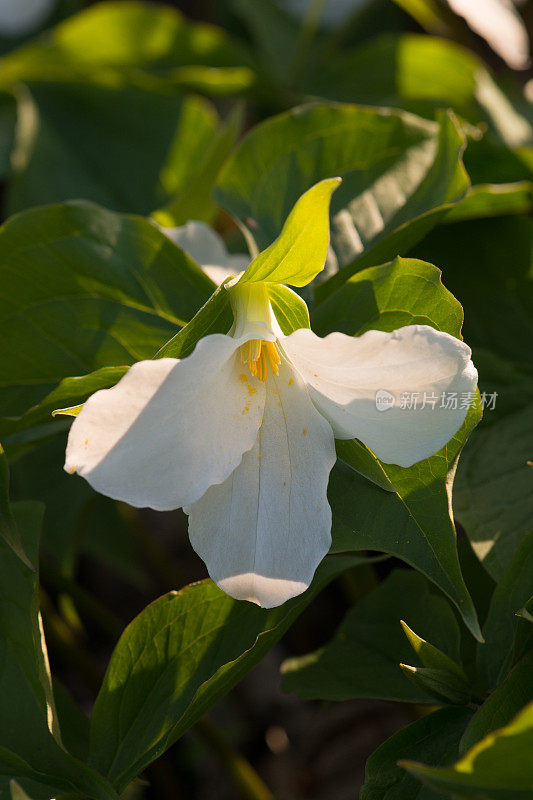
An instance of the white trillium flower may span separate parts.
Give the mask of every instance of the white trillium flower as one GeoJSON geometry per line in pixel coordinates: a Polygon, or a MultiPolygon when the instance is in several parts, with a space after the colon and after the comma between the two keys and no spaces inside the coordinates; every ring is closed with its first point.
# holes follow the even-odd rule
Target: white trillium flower
{"type": "Polygon", "coordinates": [[[158,226],[162,232],[183,250],[190,255],[215,284],[220,285],[226,278],[234,276],[244,270],[250,262],[250,257],[245,253],[229,254],[223,239],[216,231],[203,221],[190,220],[183,226],[167,228],[158,226]]]}
{"type": "Polygon", "coordinates": [[[183,507],[188,516],[191,544],[206,563],[212,579],[229,595],[271,608],[304,591],[331,544],[331,512],[327,497],[328,476],[336,460],[335,438],[358,438],[385,462],[407,467],[439,451],[461,427],[467,412],[465,408],[401,409],[400,398],[405,391],[432,394],[474,392],[478,377],[467,344],[425,325],[406,326],[390,333],[370,331],[357,338],[334,332],[322,339],[305,327],[284,336],[274,315],[269,298],[269,282],[276,282],[282,268],[293,286],[309,282],[324,263],[328,242],[327,205],[312,220],[308,252],[316,253],[316,267],[309,267],[305,258],[299,279],[288,273],[286,265],[297,249],[306,246],[303,228],[278,262],[279,245],[298,230],[297,208],[320,184],[297,202],[279,239],[253,262],[240,278],[227,285],[235,321],[229,333],[205,335],[186,359],[164,358],[136,363],[114,388],[99,391],[90,397],[71,426],[64,469],[80,474],[99,492],[137,507],[167,510],[183,507]],[[376,407],[376,393],[383,388],[395,398],[395,405],[384,412],[376,407]]]}
{"type": "Polygon", "coordinates": [[[47,19],[56,4],[56,0],[0,0],[0,35],[12,37],[22,36],[30,33],[39,28],[47,19]]]}

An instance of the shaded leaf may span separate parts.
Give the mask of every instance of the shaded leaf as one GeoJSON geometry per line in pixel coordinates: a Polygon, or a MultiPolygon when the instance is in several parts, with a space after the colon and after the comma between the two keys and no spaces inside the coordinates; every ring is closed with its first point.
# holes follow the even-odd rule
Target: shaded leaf
{"type": "Polygon", "coordinates": [[[0,536],[7,543],[23,562],[27,567],[33,570],[34,568],[24,550],[23,542],[10,506],[9,497],[9,472],[8,463],[2,446],[0,444],[0,536]]]}
{"type": "Polygon", "coordinates": [[[451,794],[460,800],[473,798],[487,800],[529,800],[533,789],[533,762],[530,756],[533,745],[533,704],[530,704],[505,727],[494,732],[481,741],[452,767],[431,767],[410,761],[400,762],[402,766],[434,790],[451,794]]]}
{"type": "MultiPolygon", "coordinates": [[[[18,146],[14,172],[8,190],[5,205],[9,214],[34,206],[81,198],[98,203],[116,211],[147,215],[155,208],[169,201],[180,189],[192,192],[192,171],[198,168],[219,135],[217,113],[207,100],[193,97],[178,98],[130,86],[119,88],[88,84],[39,82],[28,84],[26,89],[18,89],[19,107],[18,146]],[[187,168],[177,166],[177,149],[187,168]]],[[[204,173],[206,193],[211,188],[204,173]]]]}
{"type": "Polygon", "coordinates": [[[125,365],[152,356],[177,329],[191,318],[212,293],[213,284],[197,265],[152,224],[140,218],[120,215],[81,201],[31,210],[9,220],[0,230],[0,285],[5,289],[0,298],[0,323],[4,332],[4,345],[0,359],[1,415],[19,416],[42,400],[66,376],[87,374],[106,366],[125,365]],[[4,295],[8,284],[9,296],[4,295]]]}
{"type": "Polygon", "coordinates": [[[238,91],[249,86],[253,79],[253,74],[247,65],[248,58],[243,49],[221,29],[203,23],[189,22],[175,8],[130,0],[97,3],[66,20],[43,37],[7,55],[2,62],[1,86],[9,86],[16,82],[36,80],[72,81],[87,80],[100,84],[115,85],[129,82],[145,87],[161,90],[187,86],[215,92],[238,91]]]}
{"type": "Polygon", "coordinates": [[[453,612],[445,599],[419,573],[397,570],[369,595],[365,597],[350,611],[330,642],[322,649],[310,654],[288,660],[283,666],[283,689],[296,693],[302,699],[342,700],[365,697],[411,702],[431,703],[431,699],[427,692],[416,687],[402,674],[399,664],[413,659],[413,652],[402,631],[400,620],[404,618],[455,660],[459,658],[460,633],[453,612]]]}
{"type": "Polygon", "coordinates": [[[448,795],[430,793],[412,776],[406,773],[397,763],[399,759],[421,758],[433,764],[446,764],[459,757],[458,746],[460,737],[471,715],[471,709],[448,707],[424,716],[420,719],[398,732],[377,749],[367,762],[366,767],[365,783],[361,791],[361,800],[448,800],[448,795]]]}
{"type": "Polygon", "coordinates": [[[497,424],[479,428],[474,434],[463,454],[457,475],[454,498],[455,514],[469,535],[473,548],[487,570],[496,580],[502,578],[524,536],[532,530],[533,508],[533,471],[528,465],[532,453],[533,437],[533,409],[530,407],[501,419],[497,424]]]}
{"type": "Polygon", "coordinates": [[[140,771],[156,758],[204,714],[206,710],[231,689],[283,634],[316,593],[339,572],[364,560],[355,556],[327,558],[319,568],[311,588],[307,592],[277,608],[269,611],[245,602],[235,601],[209,581],[203,581],[162,597],[147,607],[126,629],[115,650],[93,712],[91,727],[91,763],[120,790],[140,771]]]}
{"type": "Polygon", "coordinates": [[[488,698],[478,710],[472,719],[462,738],[460,748],[462,754],[468,751],[478,742],[491,732],[508,724],[515,715],[526,705],[533,700],[533,651],[531,651],[521,659],[504,681],[488,698]]]}
{"type": "Polygon", "coordinates": [[[483,632],[485,643],[479,647],[477,657],[478,670],[487,688],[492,689],[500,684],[520,654],[516,649],[522,637],[529,638],[532,634],[526,621],[519,618],[516,613],[528,600],[533,592],[533,530],[524,539],[517,549],[494,592],[483,632]]]}

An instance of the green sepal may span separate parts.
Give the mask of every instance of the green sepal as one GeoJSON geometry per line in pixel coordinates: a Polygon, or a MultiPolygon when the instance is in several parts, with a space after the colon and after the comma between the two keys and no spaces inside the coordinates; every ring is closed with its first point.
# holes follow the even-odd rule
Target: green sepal
{"type": "Polygon", "coordinates": [[[422,663],[424,667],[448,672],[459,680],[464,682],[465,686],[468,687],[468,679],[462,668],[452,659],[439,649],[419,636],[402,620],[399,621],[405,634],[414,651],[422,663]]]}
{"type": "Polygon", "coordinates": [[[400,664],[403,673],[407,677],[428,694],[436,699],[437,702],[447,704],[462,705],[469,702],[470,698],[470,692],[464,682],[451,672],[439,669],[424,667],[416,667],[404,664],[400,664]]]}
{"type": "Polygon", "coordinates": [[[341,182],[342,178],[332,177],[321,181],[302,194],[294,206],[286,221],[278,238],[265,250],[256,256],[240,278],[239,283],[265,281],[275,283],[284,283],[300,287],[309,284],[324,267],[329,244],[329,207],[332,194],[341,182]]]}

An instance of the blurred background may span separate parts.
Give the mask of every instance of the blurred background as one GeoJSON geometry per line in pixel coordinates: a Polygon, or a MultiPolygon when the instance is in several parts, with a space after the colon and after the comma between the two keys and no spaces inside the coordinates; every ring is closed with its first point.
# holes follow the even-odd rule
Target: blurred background
{"type": "MultiPolygon", "coordinates": [[[[0,162],[2,219],[36,205],[83,197],[119,212],[148,215],[167,226],[182,225],[191,217],[211,223],[225,238],[231,251],[246,249],[237,227],[209,198],[221,165],[238,140],[252,125],[296,105],[320,99],[401,108],[432,119],[440,108],[452,107],[470,135],[464,162],[474,183],[530,180],[533,171],[530,38],[533,27],[533,2],[369,0],[189,0],[161,3],[86,3],[79,0],[0,0],[0,162]],[[182,132],[194,119],[198,135],[190,141],[182,132]]],[[[286,658],[312,652],[327,642],[347,611],[400,563],[392,559],[347,573],[321,593],[267,657],[208,716],[147,771],[145,779],[129,789],[130,796],[152,800],[258,798],[340,800],[357,797],[367,758],[385,739],[424,712],[416,707],[363,699],[339,703],[305,702],[281,690],[280,666],[286,658]]],[[[10,439],[13,499],[41,499],[47,504],[42,557],[43,612],[53,670],[88,714],[120,630],[148,603],[165,592],[206,577],[205,568],[188,543],[185,515],[138,511],[95,495],[86,483],[61,473],[67,423],[60,421],[42,432],[41,447],[35,451],[21,436],[10,439]]],[[[487,335],[479,311],[468,309],[472,291],[464,273],[468,241],[486,242],[487,249],[500,230],[513,240],[513,220],[484,220],[436,230],[416,248],[416,255],[446,268],[445,284],[466,306],[465,339],[475,345],[487,335]]],[[[458,530],[464,569],[475,569],[469,545],[458,530]]],[[[496,345],[501,356],[515,347],[511,338],[496,345]]]]}

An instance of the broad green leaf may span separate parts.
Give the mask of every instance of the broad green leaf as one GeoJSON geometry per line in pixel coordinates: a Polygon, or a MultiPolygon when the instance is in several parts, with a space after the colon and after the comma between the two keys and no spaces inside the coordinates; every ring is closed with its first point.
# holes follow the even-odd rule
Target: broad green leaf
{"type": "Polygon", "coordinates": [[[380,488],[356,473],[361,472],[372,480],[376,480],[358,453],[340,447],[339,454],[350,466],[338,461],[331,474],[328,494],[333,514],[333,549],[338,552],[365,549],[382,551],[400,558],[427,576],[455,603],[467,625],[475,637],[479,639],[481,635],[475,610],[461,574],[457,553],[454,527],[450,514],[450,496],[453,479],[453,466],[474,419],[469,415],[462,428],[438,454],[408,469],[382,464],[372,457],[395,491],[380,488]]]}
{"type": "MultiPolygon", "coordinates": [[[[457,476],[454,499],[456,515],[468,534],[476,553],[489,573],[496,579],[501,578],[524,536],[532,530],[533,508],[533,471],[527,462],[531,460],[533,440],[533,409],[529,407],[476,431],[463,454],[457,476]]],[[[533,587],[530,583],[530,594],[533,587]]]]}
{"type": "Polygon", "coordinates": [[[214,198],[246,226],[260,249],[269,245],[279,234],[290,210],[301,194],[320,180],[339,174],[344,182],[333,197],[331,209],[331,242],[342,271],[330,278],[332,289],[362,267],[386,261],[409,248],[429,230],[466,192],[469,182],[460,160],[465,141],[450,116],[443,116],[439,123],[429,122],[401,112],[363,108],[347,105],[322,104],[297,108],[261,123],[245,138],[223,170],[214,198]]]}
{"type": "Polygon", "coordinates": [[[85,376],[66,378],[37,405],[27,410],[24,414],[14,417],[8,417],[0,418],[0,430],[3,436],[8,436],[13,433],[39,425],[50,423],[54,412],[58,409],[64,409],[77,403],[82,405],[89,396],[100,389],[109,388],[116,384],[125,373],[129,367],[104,367],[85,376]]]}
{"type": "Polygon", "coordinates": [[[2,446],[0,444],[0,536],[11,548],[29,569],[34,569],[25,552],[20,532],[12,512],[9,500],[9,472],[8,463],[2,446]]]}
{"type": "Polygon", "coordinates": [[[273,610],[265,610],[248,603],[235,601],[216,587],[211,581],[203,581],[164,596],[147,607],[126,629],[115,650],[93,712],[91,727],[91,764],[110,779],[120,792],[135,775],[156,758],[204,714],[206,710],[231,689],[282,635],[320,589],[342,570],[366,560],[355,556],[327,558],[319,568],[312,586],[307,592],[273,610]]]}
{"type": "Polygon", "coordinates": [[[401,765],[431,788],[451,795],[459,800],[530,800],[533,790],[533,762],[531,755],[533,744],[533,704],[529,704],[509,725],[490,734],[473,748],[452,767],[431,767],[411,761],[401,761],[401,765]]]}
{"type": "Polygon", "coordinates": [[[82,761],[86,761],[89,747],[89,719],[85,714],[76,704],[66,687],[54,678],[53,683],[54,696],[57,714],[60,726],[62,741],[69,753],[82,761]]]}
{"type": "Polygon", "coordinates": [[[349,612],[330,643],[320,650],[310,654],[288,660],[283,666],[283,686],[286,691],[293,691],[302,699],[342,700],[367,697],[406,702],[432,703],[428,693],[416,687],[401,673],[399,662],[413,661],[413,652],[402,631],[400,620],[404,619],[455,660],[459,660],[460,633],[453,611],[443,596],[434,589],[420,574],[411,571],[397,570],[369,595],[365,597],[349,612]]]}
{"type": "Polygon", "coordinates": [[[95,494],[87,482],[65,472],[63,466],[65,458],[66,433],[72,421],[65,420],[65,431],[52,437],[19,456],[11,463],[12,495],[15,500],[35,499],[44,503],[46,508],[43,524],[42,549],[44,557],[63,576],[74,577],[81,553],[101,561],[116,574],[134,584],[139,586],[139,566],[135,569],[135,543],[131,531],[125,530],[114,501],[95,494]]]}
{"type": "MultiPolygon", "coordinates": [[[[93,770],[67,753],[62,745],[61,734],[56,713],[43,633],[39,613],[39,586],[37,573],[28,569],[5,543],[0,539],[0,654],[2,666],[0,674],[0,692],[2,699],[2,713],[0,717],[0,776],[23,783],[26,778],[50,788],[50,796],[75,791],[98,800],[116,800],[116,795],[110,785],[93,770]]],[[[37,563],[40,527],[43,509],[39,503],[15,503],[12,508],[18,526],[21,532],[25,549],[32,561],[37,563]]]]}
{"type": "Polygon", "coordinates": [[[286,220],[279,236],[268,248],[255,257],[239,279],[239,283],[267,281],[278,284],[282,283],[300,287],[307,286],[324,267],[329,243],[329,210],[332,193],[340,186],[341,178],[330,178],[321,181],[308,190],[298,199],[286,220]]]}
{"type": "MultiPolygon", "coordinates": [[[[218,118],[215,110],[207,100],[193,97],[179,98],[130,86],[119,88],[86,84],[41,82],[28,84],[26,89],[18,89],[19,109],[18,144],[12,179],[9,186],[5,204],[9,214],[34,206],[81,198],[98,203],[116,211],[147,215],[156,208],[166,203],[179,191],[191,191],[191,181],[219,135],[218,118]]],[[[204,174],[206,192],[211,189],[204,174]]],[[[191,211],[200,210],[193,203],[191,211]]]]}
{"type": "Polygon", "coordinates": [[[121,85],[128,83],[161,91],[187,86],[217,92],[238,91],[248,87],[253,80],[246,52],[222,30],[206,24],[189,22],[173,7],[130,0],[97,3],[63,22],[43,37],[9,54],[2,60],[0,84],[5,88],[22,81],[89,81],[106,85],[121,85]]]}
{"type": "Polygon", "coordinates": [[[360,46],[340,49],[324,48],[323,59],[315,59],[315,69],[310,71],[304,89],[310,95],[345,102],[402,108],[432,119],[443,108],[452,108],[472,124],[482,124],[466,152],[465,164],[473,183],[486,183],[520,181],[532,175],[532,159],[533,129],[529,109],[520,86],[508,96],[497,84],[483,61],[471,51],[448,39],[415,34],[397,35],[397,25],[394,35],[384,33],[373,39],[367,38],[360,46]]]}
{"type": "Polygon", "coordinates": [[[462,754],[471,749],[476,743],[495,730],[509,723],[514,716],[528,703],[533,701],[533,651],[529,651],[518,663],[500,686],[491,694],[472,719],[462,738],[460,748],[462,754]]]}
{"type": "Polygon", "coordinates": [[[512,183],[502,184],[489,184],[473,186],[462,201],[451,209],[444,220],[445,223],[449,223],[478,218],[503,216],[509,214],[528,214],[533,208],[533,185],[530,180],[512,183]]]}
{"type": "Polygon", "coordinates": [[[365,42],[358,47],[342,51],[321,65],[312,76],[313,94],[339,101],[377,105],[389,105],[423,111],[432,117],[438,107],[453,107],[467,117],[475,103],[476,81],[478,73],[485,70],[482,61],[470,51],[449,40],[416,34],[395,35],[383,34],[378,37],[365,42]]]}
{"type": "Polygon", "coordinates": [[[359,335],[370,329],[390,331],[403,326],[413,324],[425,324],[459,337],[463,319],[463,312],[460,304],[441,283],[441,271],[431,264],[415,259],[396,258],[393,262],[380,266],[362,270],[352,277],[339,289],[313,310],[312,315],[313,328],[317,334],[324,336],[333,331],[340,331],[349,335],[359,335]]]}
{"type": "Polygon", "coordinates": [[[522,541],[504,573],[493,594],[486,622],[483,629],[485,643],[479,646],[477,657],[478,670],[488,689],[492,689],[500,684],[520,654],[519,648],[522,637],[530,637],[532,633],[527,621],[517,616],[517,612],[526,604],[533,592],[533,530],[522,541]]]}
{"type": "Polygon", "coordinates": [[[430,793],[418,780],[404,771],[397,763],[401,759],[423,758],[427,762],[437,765],[449,763],[458,757],[458,742],[472,713],[470,709],[448,707],[424,716],[420,719],[395,734],[376,750],[367,762],[365,780],[361,793],[360,800],[416,800],[448,800],[448,795],[430,793]]]}
{"type": "Polygon", "coordinates": [[[175,331],[192,317],[212,293],[213,284],[197,265],[152,224],[141,218],[116,214],[83,201],[30,210],[9,220],[0,231],[0,323],[3,333],[3,348],[0,357],[1,415],[19,416],[42,400],[67,376],[88,374],[103,367],[122,365],[153,356],[175,331]]]}

